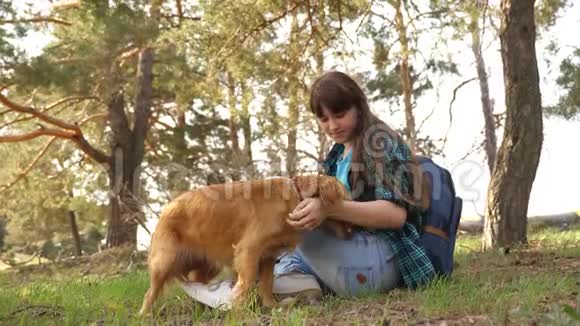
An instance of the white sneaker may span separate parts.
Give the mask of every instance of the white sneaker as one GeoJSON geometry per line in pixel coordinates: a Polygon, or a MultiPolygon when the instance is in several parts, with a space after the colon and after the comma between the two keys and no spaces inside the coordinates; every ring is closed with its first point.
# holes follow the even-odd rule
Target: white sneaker
{"type": "Polygon", "coordinates": [[[227,280],[216,283],[205,284],[196,282],[186,282],[181,284],[184,291],[195,300],[204,304],[210,307],[225,311],[230,310],[232,307],[233,296],[232,291],[232,280],[227,280]]]}
{"type": "MultiPolygon", "coordinates": [[[[292,304],[299,300],[304,299],[311,303],[318,301],[322,298],[322,291],[315,277],[309,274],[295,272],[275,276],[273,284],[273,293],[282,305],[292,304]]],[[[195,282],[187,282],[181,283],[182,288],[191,298],[208,306],[214,308],[224,311],[231,310],[233,299],[233,288],[231,280],[226,280],[221,282],[206,284],[195,282]]]]}
{"type": "Polygon", "coordinates": [[[322,297],[322,290],[314,275],[296,272],[291,273],[283,274],[275,276],[273,286],[273,293],[282,304],[301,299],[306,299],[310,302],[319,301],[322,297]]]}

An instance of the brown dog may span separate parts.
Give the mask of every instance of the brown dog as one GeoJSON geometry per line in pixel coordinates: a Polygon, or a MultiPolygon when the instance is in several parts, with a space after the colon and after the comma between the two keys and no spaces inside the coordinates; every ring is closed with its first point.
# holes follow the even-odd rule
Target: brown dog
{"type": "MultiPolygon", "coordinates": [[[[233,290],[235,303],[239,304],[244,300],[254,283],[259,271],[259,294],[263,304],[272,308],[276,303],[272,293],[273,267],[279,254],[286,250],[293,249],[300,241],[301,232],[289,226],[286,222],[288,215],[303,198],[319,197],[324,206],[329,206],[348,198],[347,192],[342,184],[334,177],[312,175],[289,178],[278,178],[207,186],[181,195],[169,203],[164,209],[151,241],[150,251],[148,261],[150,277],[150,288],[146,293],[140,314],[148,312],[165,284],[173,278],[206,283],[216,276],[224,266],[231,266],[237,274],[237,281],[233,290]]],[[[351,231],[346,224],[327,219],[324,224],[338,236],[346,239],[351,231]]]]}

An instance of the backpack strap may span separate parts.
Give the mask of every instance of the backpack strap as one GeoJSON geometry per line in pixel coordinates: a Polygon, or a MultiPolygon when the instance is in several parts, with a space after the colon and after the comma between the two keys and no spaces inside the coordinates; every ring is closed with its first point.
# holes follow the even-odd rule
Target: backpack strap
{"type": "Polygon", "coordinates": [[[449,237],[447,233],[443,230],[439,228],[429,225],[425,225],[423,228],[423,232],[426,232],[440,237],[448,241],[449,239],[449,237]]]}

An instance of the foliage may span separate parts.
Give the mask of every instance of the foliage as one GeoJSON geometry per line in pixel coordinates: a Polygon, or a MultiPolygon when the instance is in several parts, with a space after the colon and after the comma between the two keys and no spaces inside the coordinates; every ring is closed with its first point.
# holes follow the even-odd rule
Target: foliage
{"type": "MultiPolygon", "coordinates": [[[[366,85],[371,94],[371,99],[375,101],[382,100],[388,100],[393,104],[399,104],[400,96],[403,92],[400,80],[400,60],[402,55],[399,36],[396,32],[394,24],[395,18],[395,9],[393,3],[388,6],[381,6],[376,9],[381,11],[382,15],[378,14],[370,18],[364,34],[374,41],[373,65],[377,69],[373,73],[367,73],[365,77],[369,81],[366,85]]],[[[426,41],[423,31],[428,30],[432,31],[443,30],[448,23],[441,18],[441,14],[451,9],[444,6],[430,9],[412,1],[404,1],[403,6],[406,12],[404,20],[408,35],[411,59],[411,80],[413,97],[415,101],[433,87],[433,79],[444,74],[458,74],[457,65],[448,57],[435,57],[436,51],[433,51],[431,56],[425,56],[420,45],[426,41]],[[425,19],[416,19],[425,15],[425,19]]],[[[397,110],[392,108],[392,112],[397,110]]]]}
{"type": "MultiPolygon", "coordinates": [[[[313,170],[308,164],[318,160],[315,119],[307,110],[308,86],[321,71],[355,63],[350,71],[361,83],[381,116],[396,115],[401,109],[401,43],[394,23],[396,1],[379,2],[362,0],[289,2],[285,1],[164,1],[155,19],[148,0],[84,1],[77,7],[54,9],[38,14],[29,8],[16,11],[12,1],[0,0],[0,22],[14,21],[0,24],[0,72],[2,85],[11,84],[5,93],[11,100],[40,110],[65,97],[80,97],[48,111],[52,117],[72,123],[95,117],[82,126],[83,135],[94,148],[109,154],[113,135],[107,111],[111,94],[121,89],[125,97],[125,113],[131,125],[135,108],[138,52],[146,46],[155,50],[153,98],[143,169],[144,211],[162,204],[176,193],[204,184],[231,180],[236,172],[243,178],[284,174],[283,164],[288,157],[292,132],[297,134],[297,165],[299,171],[313,170]],[[30,57],[15,46],[32,29],[52,39],[37,57],[30,57]],[[67,23],[30,23],[25,18],[48,16],[67,23]],[[372,52],[367,55],[358,47],[366,42],[372,44],[372,52]],[[360,69],[361,57],[370,61],[360,69]]],[[[82,233],[92,228],[102,235],[109,197],[108,171],[80,153],[71,143],[56,141],[26,176],[0,195],[0,214],[9,217],[7,242],[20,245],[29,237],[41,247],[43,242],[52,241],[57,247],[69,237],[68,212],[75,211],[82,233]]],[[[401,0],[408,38],[413,110],[421,115],[424,111],[417,101],[431,96],[448,79],[462,73],[448,51],[469,33],[473,19],[483,22],[482,11],[487,10],[485,39],[497,40],[497,9],[492,6],[482,7],[483,2],[434,0],[427,2],[401,0]]],[[[0,156],[4,158],[0,172],[1,187],[18,178],[48,139],[41,137],[27,142],[0,146],[0,156]]],[[[563,61],[558,83],[566,93],[552,111],[571,118],[578,109],[578,65],[575,56],[563,61]]],[[[24,114],[4,111],[0,108],[0,136],[23,134],[48,126],[24,114]]],[[[537,0],[538,25],[552,26],[570,2],[563,0],[537,0]]],[[[421,133],[416,141],[427,155],[441,154],[441,140],[421,133]]]]}
{"type": "Polygon", "coordinates": [[[560,116],[566,119],[572,119],[577,118],[580,111],[580,49],[576,49],[571,56],[563,60],[560,65],[560,75],[557,79],[556,82],[562,89],[564,93],[560,98],[556,105],[546,108],[546,113],[550,115],[560,116]]]}
{"type": "Polygon", "coordinates": [[[567,0],[542,0],[536,2],[535,7],[535,16],[536,24],[545,28],[552,27],[556,22],[562,12],[566,9],[570,9],[573,1],[567,0]]]}
{"type": "MultiPolygon", "coordinates": [[[[82,164],[79,157],[75,157],[70,146],[62,142],[57,142],[49,155],[62,158],[46,159],[42,160],[33,171],[0,196],[0,215],[6,216],[9,233],[6,239],[11,245],[22,245],[47,240],[62,241],[71,237],[71,233],[69,221],[69,210],[76,214],[81,231],[92,226],[101,228],[105,216],[103,202],[99,198],[104,196],[98,192],[102,187],[103,178],[98,176],[104,171],[78,167],[82,164]],[[72,191],[76,196],[71,196],[72,191]]],[[[5,159],[2,172],[6,177],[2,180],[10,180],[15,178],[22,169],[20,165],[24,157],[31,161],[37,150],[36,144],[30,143],[18,143],[0,147],[0,153],[5,159]],[[20,155],[10,155],[11,151],[20,155]]]]}
{"type": "Polygon", "coordinates": [[[3,23],[6,21],[17,21],[17,14],[15,9],[11,0],[0,0],[0,76],[5,75],[10,72],[19,59],[23,54],[23,50],[19,49],[13,42],[18,38],[22,38],[26,36],[27,30],[24,25],[17,23],[3,23]]]}

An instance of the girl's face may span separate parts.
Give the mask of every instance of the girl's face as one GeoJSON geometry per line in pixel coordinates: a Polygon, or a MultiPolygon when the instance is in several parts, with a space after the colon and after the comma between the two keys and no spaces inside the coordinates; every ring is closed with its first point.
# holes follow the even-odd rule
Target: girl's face
{"type": "Polygon", "coordinates": [[[357,111],[355,107],[345,111],[336,114],[324,107],[322,107],[322,116],[317,119],[322,130],[336,143],[344,144],[351,141],[354,137],[354,131],[357,125],[357,111]]]}

